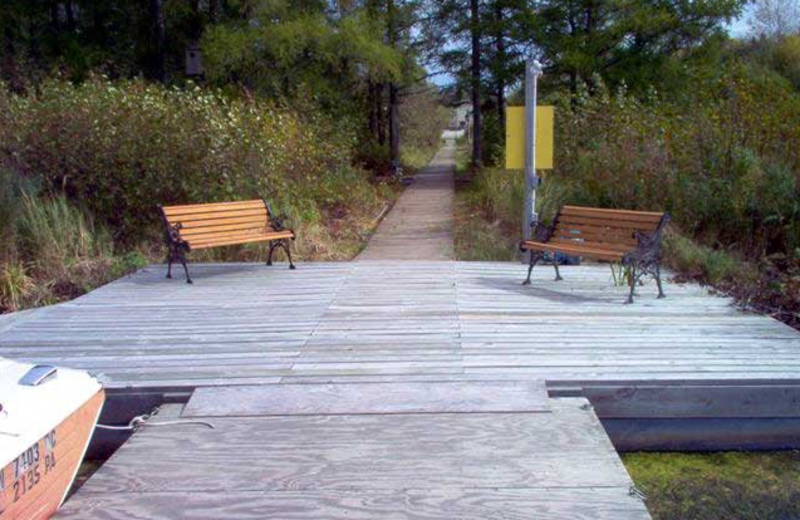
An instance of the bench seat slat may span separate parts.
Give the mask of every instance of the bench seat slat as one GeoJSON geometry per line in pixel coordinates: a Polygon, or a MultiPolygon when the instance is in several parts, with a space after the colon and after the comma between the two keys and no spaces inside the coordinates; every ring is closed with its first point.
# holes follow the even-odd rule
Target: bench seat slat
{"type": "Polygon", "coordinates": [[[198,213],[189,215],[179,215],[171,216],[167,215],[167,218],[171,223],[198,222],[205,220],[227,218],[235,218],[256,217],[266,215],[266,211],[263,207],[262,209],[255,208],[251,209],[235,209],[224,211],[198,213]]]}
{"type": "Polygon", "coordinates": [[[646,231],[646,232],[655,230],[659,222],[641,222],[618,219],[604,219],[588,217],[567,215],[559,215],[559,222],[560,225],[572,228],[581,228],[585,226],[599,230],[630,230],[630,232],[637,230],[646,231]]]}
{"type": "Polygon", "coordinates": [[[653,222],[658,223],[664,215],[662,212],[651,212],[628,210],[624,210],[597,208],[575,206],[564,206],[561,210],[561,215],[592,216],[598,218],[617,218],[643,222],[653,222]]]}
{"type": "Polygon", "coordinates": [[[561,244],[544,243],[532,241],[525,241],[523,244],[524,249],[553,252],[560,252],[574,256],[585,256],[600,260],[613,261],[620,261],[623,256],[622,252],[605,249],[599,249],[576,245],[576,246],[561,244]]]}
{"type": "Polygon", "coordinates": [[[265,210],[265,203],[261,200],[251,200],[249,201],[216,203],[176,206],[167,206],[162,208],[164,212],[168,217],[173,216],[177,216],[235,210],[254,209],[265,210]]]}
{"type": "Polygon", "coordinates": [[[249,216],[238,217],[218,218],[199,220],[185,220],[181,221],[182,227],[181,231],[184,232],[191,230],[222,225],[258,223],[266,224],[267,220],[266,215],[262,212],[261,214],[249,216]]]}
{"type": "Polygon", "coordinates": [[[264,231],[267,232],[274,231],[267,223],[266,218],[259,221],[255,221],[222,225],[186,229],[182,228],[180,232],[182,238],[186,240],[197,239],[203,236],[211,234],[220,234],[247,231],[251,231],[255,233],[264,231]]]}
{"type": "Polygon", "coordinates": [[[247,243],[283,239],[289,239],[294,238],[294,234],[289,230],[265,234],[234,235],[222,237],[215,240],[202,241],[194,243],[190,243],[192,249],[200,249],[230,245],[235,245],[247,243]]]}
{"type": "Polygon", "coordinates": [[[567,246],[574,246],[588,249],[605,250],[610,250],[625,253],[630,251],[635,248],[625,244],[594,241],[576,241],[573,239],[553,238],[547,243],[557,244],[567,246]]]}
{"type": "Polygon", "coordinates": [[[579,239],[585,242],[589,242],[612,243],[626,246],[630,249],[636,247],[638,243],[637,240],[631,237],[602,235],[594,233],[584,232],[582,229],[579,233],[568,230],[561,230],[557,229],[553,234],[553,238],[558,238],[568,240],[572,240],[579,239]]]}
{"type": "Polygon", "coordinates": [[[555,228],[555,232],[566,235],[573,234],[580,234],[588,236],[595,236],[607,238],[614,240],[627,240],[636,243],[637,241],[635,234],[638,229],[600,227],[596,226],[581,225],[577,225],[566,223],[559,221],[555,228]]]}

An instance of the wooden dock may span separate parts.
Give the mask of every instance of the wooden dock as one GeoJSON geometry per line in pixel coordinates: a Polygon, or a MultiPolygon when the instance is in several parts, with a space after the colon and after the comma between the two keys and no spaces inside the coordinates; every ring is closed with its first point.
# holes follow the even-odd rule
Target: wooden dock
{"type": "Polygon", "coordinates": [[[555,282],[548,267],[535,270],[533,286],[523,287],[524,267],[508,263],[424,262],[305,263],[296,271],[253,264],[195,265],[195,285],[164,279],[164,267],[155,265],[68,303],[42,309],[9,324],[0,337],[0,356],[69,366],[104,373],[110,390],[189,390],[203,386],[267,383],[448,380],[515,378],[544,380],[554,395],[581,395],[586,387],[645,385],[792,386],[800,385],[800,333],[770,317],[740,312],[725,298],[714,296],[695,284],[667,284],[667,299],[657,300],[651,282],[641,288],[636,304],[624,306],[625,288],[614,286],[608,266],[564,267],[564,282],[555,282]]]}
{"type": "Polygon", "coordinates": [[[66,505],[59,519],[267,519],[437,519],[646,520],[650,518],[641,499],[632,490],[632,483],[588,402],[583,398],[548,399],[542,383],[445,382],[441,383],[382,383],[237,386],[199,389],[186,406],[171,405],[154,420],[155,424],[181,417],[209,421],[214,429],[200,425],[146,426],[119,450],[66,505]]]}
{"type": "Polygon", "coordinates": [[[252,518],[523,519],[648,519],[606,433],[617,447],[660,448],[788,447],[800,445],[800,333],[769,317],[744,313],[695,284],[666,284],[667,299],[658,300],[650,283],[642,287],[634,305],[623,305],[627,288],[614,285],[608,266],[564,267],[562,282],[554,282],[550,268],[536,269],[533,286],[520,286],[526,268],[514,263],[364,261],[299,265],[297,271],[254,264],[194,265],[195,285],[164,279],[164,266],[152,266],[73,301],[0,321],[0,356],[87,369],[104,374],[110,398],[105,422],[121,422],[166,402],[162,415],[213,422],[214,430],[197,425],[146,427],[131,438],[67,505],[61,518],[90,519],[252,518]]]}

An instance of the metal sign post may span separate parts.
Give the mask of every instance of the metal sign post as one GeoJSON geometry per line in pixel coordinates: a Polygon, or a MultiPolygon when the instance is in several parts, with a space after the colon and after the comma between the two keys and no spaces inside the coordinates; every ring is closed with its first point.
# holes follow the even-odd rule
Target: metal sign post
{"type": "Polygon", "coordinates": [[[535,166],[536,162],[536,114],[537,92],[537,81],[542,72],[541,66],[537,60],[529,60],[526,64],[525,90],[525,202],[522,222],[524,240],[531,239],[532,229],[538,219],[536,211],[536,190],[540,181],[536,174],[535,166]]]}

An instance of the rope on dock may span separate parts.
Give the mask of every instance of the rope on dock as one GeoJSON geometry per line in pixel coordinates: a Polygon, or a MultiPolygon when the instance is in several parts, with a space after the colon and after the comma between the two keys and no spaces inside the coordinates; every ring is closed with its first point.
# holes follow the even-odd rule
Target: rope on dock
{"type": "Polygon", "coordinates": [[[199,420],[184,420],[180,419],[167,421],[154,422],[150,422],[151,418],[157,414],[157,410],[151,414],[145,414],[134,417],[127,425],[106,425],[98,423],[96,427],[103,430],[120,431],[130,431],[135,432],[145,425],[153,427],[158,426],[196,425],[204,426],[214,430],[215,426],[210,422],[199,420]]]}

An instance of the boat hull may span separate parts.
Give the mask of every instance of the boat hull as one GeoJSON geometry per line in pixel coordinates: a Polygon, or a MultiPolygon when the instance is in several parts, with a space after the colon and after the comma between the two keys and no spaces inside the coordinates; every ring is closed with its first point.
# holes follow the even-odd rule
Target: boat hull
{"type": "Polygon", "coordinates": [[[55,425],[50,432],[28,447],[11,462],[0,470],[0,520],[45,520],[56,512],[65,499],[74,480],[87,448],[104,402],[104,392],[100,390],[59,424],[55,425]]]}

